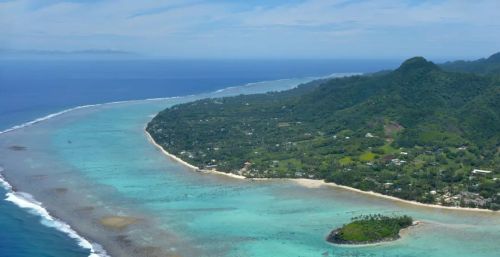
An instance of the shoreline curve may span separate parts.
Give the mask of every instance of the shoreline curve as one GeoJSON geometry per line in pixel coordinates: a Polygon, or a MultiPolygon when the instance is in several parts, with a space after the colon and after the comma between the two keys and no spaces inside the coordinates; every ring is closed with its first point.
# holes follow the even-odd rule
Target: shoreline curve
{"type": "Polygon", "coordinates": [[[302,178],[250,178],[240,175],[214,170],[205,170],[193,165],[170,153],[157,143],[154,140],[144,127],[144,132],[146,135],[148,141],[161,151],[164,155],[189,168],[202,173],[208,173],[227,176],[239,179],[246,179],[254,181],[281,180],[291,181],[307,188],[318,188],[323,186],[327,186],[340,189],[371,196],[402,203],[409,204],[414,206],[438,209],[441,209],[457,211],[481,212],[490,213],[500,213],[499,211],[497,211],[486,209],[465,207],[445,206],[422,203],[415,201],[407,200],[371,191],[365,191],[351,187],[337,184],[332,182],[327,182],[323,180],[319,180],[302,178]]]}
{"type": "MultiPolygon", "coordinates": [[[[49,211],[43,207],[43,203],[36,201],[34,197],[23,192],[18,192],[7,180],[2,173],[4,170],[0,165],[0,186],[6,191],[4,200],[11,202],[18,207],[33,213],[50,222],[56,223],[52,228],[67,234],[70,238],[75,239],[77,244],[81,247],[90,251],[89,257],[110,257],[104,248],[96,242],[93,242],[82,236],[67,223],[51,215],[49,211]]],[[[215,94],[236,88],[251,86],[259,83],[275,81],[291,80],[295,78],[285,78],[272,80],[252,82],[237,86],[232,86],[213,91],[196,94],[192,94],[177,96],[140,99],[135,99],[92,104],[80,105],[63,109],[60,111],[48,114],[20,124],[4,129],[0,131],[0,136],[4,134],[31,126],[43,122],[70,112],[82,109],[117,104],[129,103],[145,101],[161,101],[180,98],[191,97],[206,94],[208,98],[210,94],[215,94]]],[[[324,76],[314,77],[310,77],[311,82],[312,80],[334,77],[339,74],[345,74],[345,76],[351,76],[359,73],[333,73],[324,76]]],[[[222,173],[221,174],[230,176],[230,174],[222,173]]],[[[300,85],[300,83],[293,86],[294,87],[300,85]]],[[[183,161],[179,159],[177,161],[183,161]]]]}
{"type": "MultiPolygon", "coordinates": [[[[67,223],[51,215],[49,211],[43,207],[43,203],[36,201],[34,197],[26,193],[20,191],[16,191],[14,187],[6,180],[2,173],[4,170],[0,165],[0,186],[6,191],[4,200],[11,202],[18,207],[22,209],[27,209],[33,213],[50,222],[56,223],[53,228],[66,234],[71,238],[76,240],[77,244],[81,247],[90,251],[89,257],[110,257],[104,248],[96,242],[93,242],[82,236],[67,223]]],[[[266,82],[298,79],[296,78],[283,78],[279,79],[251,82],[241,85],[227,87],[213,91],[194,94],[166,97],[160,97],[141,99],[135,99],[92,104],[80,105],[68,108],[36,118],[32,120],[4,129],[0,131],[0,136],[7,133],[31,126],[36,124],[59,116],[77,110],[108,105],[138,102],[145,101],[161,101],[180,98],[191,97],[207,94],[207,97],[212,97],[208,94],[215,94],[224,92],[224,91],[242,87],[246,87],[266,82]]],[[[362,73],[332,73],[327,75],[315,77],[306,77],[311,81],[319,79],[333,78],[338,75],[349,76],[358,75],[362,73]]],[[[222,172],[220,174],[232,177],[238,177],[222,172]]],[[[296,87],[302,83],[298,83],[291,88],[296,87]]],[[[173,159],[177,161],[183,161],[179,158],[173,159]]],[[[170,157],[177,157],[173,155],[170,157]]]]}

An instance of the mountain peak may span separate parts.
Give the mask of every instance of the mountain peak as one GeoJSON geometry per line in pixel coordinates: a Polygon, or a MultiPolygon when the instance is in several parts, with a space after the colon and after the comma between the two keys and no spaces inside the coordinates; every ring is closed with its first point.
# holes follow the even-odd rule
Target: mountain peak
{"type": "Polygon", "coordinates": [[[500,52],[498,52],[490,56],[487,60],[489,62],[500,62],[500,52]]]}
{"type": "Polygon", "coordinates": [[[404,72],[408,71],[424,69],[427,70],[431,70],[440,69],[434,63],[426,60],[425,58],[421,57],[414,57],[409,59],[408,59],[402,63],[400,67],[396,70],[404,72]]]}

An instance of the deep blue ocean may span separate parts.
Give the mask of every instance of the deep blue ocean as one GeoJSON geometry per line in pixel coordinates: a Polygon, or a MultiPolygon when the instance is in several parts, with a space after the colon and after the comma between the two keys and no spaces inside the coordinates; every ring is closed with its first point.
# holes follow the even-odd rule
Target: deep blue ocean
{"type": "MultiPolygon", "coordinates": [[[[127,100],[187,95],[212,91],[223,88],[255,82],[280,79],[330,75],[334,73],[353,72],[370,72],[398,67],[399,61],[395,60],[378,61],[372,60],[272,60],[250,60],[242,61],[220,60],[65,60],[1,60],[0,65],[0,131],[61,110],[81,105],[127,100]]],[[[78,246],[76,242],[61,232],[42,224],[39,217],[25,211],[6,201],[0,201],[0,257],[42,257],[49,256],[58,257],[89,256],[88,252],[78,246]]],[[[5,191],[0,187],[0,195],[5,198],[5,191]]]]}

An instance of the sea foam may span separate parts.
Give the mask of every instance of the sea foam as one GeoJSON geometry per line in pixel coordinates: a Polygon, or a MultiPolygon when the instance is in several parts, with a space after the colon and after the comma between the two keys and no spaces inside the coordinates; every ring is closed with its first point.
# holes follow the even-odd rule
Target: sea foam
{"type": "MultiPolygon", "coordinates": [[[[80,235],[68,224],[63,221],[51,216],[47,209],[44,208],[41,202],[36,201],[33,196],[27,193],[14,191],[12,186],[6,181],[2,174],[4,168],[0,166],[0,185],[7,191],[5,200],[13,203],[19,207],[27,210],[31,213],[39,216],[42,218],[41,223],[46,226],[54,228],[66,234],[77,241],[79,246],[90,251],[89,257],[110,257],[103,248],[102,246],[96,243],[92,243],[80,235]]],[[[48,120],[66,113],[81,109],[105,105],[143,101],[156,101],[174,99],[184,97],[192,97],[197,95],[192,94],[184,96],[164,97],[143,99],[119,101],[97,104],[83,105],[67,109],[38,118],[28,122],[17,125],[2,131],[0,131],[0,135],[6,133],[23,128],[48,120]]],[[[212,92],[218,94],[240,87],[243,88],[268,82],[270,81],[264,81],[260,82],[255,82],[246,84],[241,86],[229,87],[212,92]]],[[[335,73],[326,76],[313,78],[310,80],[335,77],[339,75],[335,73]]],[[[345,76],[358,75],[353,73],[354,74],[342,74],[345,76]]],[[[290,79],[279,79],[274,81],[292,80],[290,79]]]]}
{"type": "Polygon", "coordinates": [[[180,98],[181,97],[165,97],[163,98],[153,98],[133,100],[117,101],[98,104],[83,105],[70,108],[58,112],[52,113],[47,115],[19,125],[14,126],[10,128],[0,131],[0,135],[6,133],[19,129],[33,125],[43,121],[45,121],[61,115],[70,112],[81,109],[106,105],[126,103],[142,101],[154,101],[167,100],[171,99],[180,98]]]}
{"type": "MultiPolygon", "coordinates": [[[[90,251],[89,257],[110,257],[103,248],[102,246],[96,243],[92,243],[88,240],[81,236],[68,224],[54,217],[44,208],[42,204],[34,199],[32,195],[24,192],[18,192],[14,191],[12,186],[6,181],[4,177],[0,174],[0,185],[7,191],[5,195],[6,196],[5,200],[11,202],[21,208],[28,210],[28,212],[41,217],[41,223],[45,226],[54,228],[64,233],[70,237],[76,240],[79,246],[90,251]]],[[[0,172],[5,170],[0,166],[0,172]]]]}
{"type": "MultiPolygon", "coordinates": [[[[44,208],[41,202],[36,201],[33,196],[27,193],[14,191],[12,186],[2,175],[4,168],[0,166],[0,185],[7,191],[5,200],[11,202],[19,207],[27,210],[31,213],[41,217],[41,223],[46,226],[54,228],[64,233],[70,237],[76,240],[79,246],[90,251],[89,257],[110,257],[100,244],[93,243],[81,236],[68,224],[61,220],[51,216],[47,209],[44,208]]],[[[66,113],[81,109],[106,105],[142,101],[155,101],[179,98],[180,97],[166,97],[162,98],[152,98],[136,100],[117,101],[99,104],[84,105],[66,109],[55,113],[50,114],[19,125],[14,126],[6,130],[0,131],[0,135],[36,124],[40,122],[48,120],[66,113]]]]}
{"type": "MultiPolygon", "coordinates": [[[[42,218],[41,223],[46,226],[54,228],[66,234],[71,238],[75,239],[79,246],[90,251],[89,257],[110,257],[103,248],[102,246],[96,243],[92,243],[80,235],[68,224],[61,220],[51,216],[47,209],[44,208],[41,202],[36,201],[33,196],[27,193],[14,191],[12,185],[8,183],[2,174],[4,168],[0,166],[0,185],[7,191],[5,200],[11,202],[20,208],[27,209],[29,212],[42,218]]],[[[38,118],[28,122],[17,125],[2,131],[0,131],[0,135],[36,124],[40,122],[48,120],[66,113],[81,109],[105,105],[125,103],[141,101],[159,101],[180,98],[180,96],[176,96],[174,97],[166,97],[119,101],[97,104],[84,105],[70,108],[38,118]]]]}

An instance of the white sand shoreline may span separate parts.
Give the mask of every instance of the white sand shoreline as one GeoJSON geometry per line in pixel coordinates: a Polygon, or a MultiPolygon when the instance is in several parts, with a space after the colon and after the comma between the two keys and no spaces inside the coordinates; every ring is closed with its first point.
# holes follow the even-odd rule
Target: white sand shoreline
{"type": "Polygon", "coordinates": [[[382,198],[393,201],[408,204],[415,206],[430,208],[458,211],[486,212],[489,213],[500,213],[500,212],[487,209],[474,208],[464,207],[444,206],[432,204],[427,204],[414,201],[406,200],[392,196],[382,194],[371,191],[366,191],[330,182],[325,182],[324,180],[320,180],[301,178],[248,178],[244,176],[215,170],[205,170],[195,166],[181,159],[177,156],[170,153],[157,144],[148,132],[144,129],[147,139],[165,155],[179,163],[198,172],[209,173],[226,176],[239,179],[247,179],[255,181],[276,180],[284,180],[291,181],[307,188],[318,188],[324,186],[328,186],[342,189],[371,196],[382,198]]]}
{"type": "Polygon", "coordinates": [[[247,178],[243,176],[230,173],[223,172],[215,170],[211,170],[201,169],[200,168],[189,163],[183,160],[177,156],[170,153],[154,141],[154,140],[148,132],[144,129],[144,131],[149,142],[151,143],[163,153],[163,154],[177,162],[185,166],[198,172],[206,173],[210,173],[220,175],[226,176],[239,179],[247,179],[247,178]]]}

